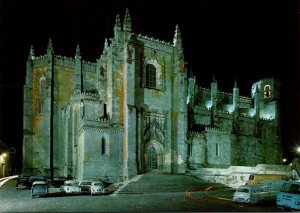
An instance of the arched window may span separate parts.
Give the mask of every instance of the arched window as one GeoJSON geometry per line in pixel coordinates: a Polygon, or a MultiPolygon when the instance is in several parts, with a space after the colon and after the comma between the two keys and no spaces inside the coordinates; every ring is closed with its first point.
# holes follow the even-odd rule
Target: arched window
{"type": "Polygon", "coordinates": [[[265,85],[264,88],[264,98],[270,98],[271,96],[271,86],[269,85],[265,85]]]}
{"type": "Polygon", "coordinates": [[[146,87],[152,88],[156,88],[156,67],[152,64],[147,64],[146,67],[146,87]]]}
{"type": "Polygon", "coordinates": [[[46,80],[44,76],[40,78],[39,83],[39,90],[38,105],[38,112],[39,114],[43,114],[44,112],[44,102],[46,94],[46,89],[45,80],[46,80]]]}

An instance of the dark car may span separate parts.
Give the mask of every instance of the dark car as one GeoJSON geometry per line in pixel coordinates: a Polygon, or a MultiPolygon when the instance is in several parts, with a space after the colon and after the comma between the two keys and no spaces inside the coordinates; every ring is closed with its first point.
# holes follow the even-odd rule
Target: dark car
{"type": "Polygon", "coordinates": [[[24,176],[23,178],[22,176],[17,178],[16,187],[17,190],[22,189],[30,189],[31,187],[31,185],[29,181],[29,175],[28,177],[24,176]]]}
{"type": "Polygon", "coordinates": [[[30,189],[32,186],[33,182],[38,181],[45,181],[46,183],[46,178],[42,176],[30,176],[29,179],[30,189]]]}
{"type": "Polygon", "coordinates": [[[90,192],[90,189],[92,181],[87,180],[83,180],[81,181],[80,181],[78,185],[81,189],[81,192],[90,192]]]}
{"type": "Polygon", "coordinates": [[[64,177],[54,177],[52,181],[51,180],[51,185],[56,188],[58,188],[63,185],[64,185],[64,182],[68,179],[64,177]]]}

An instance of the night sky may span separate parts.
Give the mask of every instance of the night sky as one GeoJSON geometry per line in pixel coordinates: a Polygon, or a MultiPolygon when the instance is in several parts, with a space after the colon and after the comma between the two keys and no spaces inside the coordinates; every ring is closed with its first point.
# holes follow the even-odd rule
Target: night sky
{"type": "Polygon", "coordinates": [[[188,68],[197,76],[199,86],[210,88],[213,72],[219,84],[220,91],[231,92],[236,78],[240,89],[240,95],[249,97],[252,83],[263,78],[274,77],[280,79],[282,86],[282,126],[285,157],[292,158],[294,146],[300,145],[300,90],[299,53],[299,1],[287,0],[278,1],[258,0],[196,0],[186,1],[153,0],[149,1],[141,0],[93,0],[52,0],[0,0],[0,140],[17,148],[18,157],[21,161],[22,145],[22,104],[26,65],[30,45],[34,46],[35,56],[45,55],[48,39],[52,38],[54,53],[70,57],[75,57],[75,46],[79,43],[83,60],[94,62],[99,58],[103,48],[104,39],[113,37],[113,30],[116,14],[119,14],[122,22],[127,7],[130,12],[133,32],[152,37],[172,43],[176,24],[179,24],[182,34],[185,58],[188,63],[188,68]]]}

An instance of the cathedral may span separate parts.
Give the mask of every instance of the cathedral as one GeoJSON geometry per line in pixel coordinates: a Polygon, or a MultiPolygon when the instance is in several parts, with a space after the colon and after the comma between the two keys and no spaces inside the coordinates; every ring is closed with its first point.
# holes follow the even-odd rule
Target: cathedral
{"type": "Polygon", "coordinates": [[[67,57],[54,54],[52,43],[49,38],[46,55],[36,56],[31,46],[26,67],[26,76],[24,88],[23,113],[23,156],[22,173],[50,176],[51,170],[55,176],[62,176],[79,180],[108,178],[112,181],[126,180],[136,175],[156,169],[171,173],[184,173],[204,167],[215,168],[226,168],[232,165],[253,166],[260,163],[279,164],[281,159],[281,143],[279,81],[273,78],[263,79],[252,84],[251,97],[240,96],[237,81],[233,86],[232,94],[218,91],[218,84],[215,78],[211,81],[211,89],[198,87],[196,77],[188,73],[183,52],[183,46],[180,29],[176,26],[173,42],[171,43],[132,32],[130,15],[127,9],[123,22],[116,16],[113,38],[105,39],[103,51],[98,60],[93,63],[82,60],[79,45],[74,52],[75,57],[67,57]]]}

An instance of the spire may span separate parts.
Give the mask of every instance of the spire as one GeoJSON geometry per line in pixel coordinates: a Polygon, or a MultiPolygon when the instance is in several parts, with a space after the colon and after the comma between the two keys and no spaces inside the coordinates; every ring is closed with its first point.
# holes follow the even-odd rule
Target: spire
{"type": "Polygon", "coordinates": [[[47,48],[47,50],[53,50],[52,41],[51,37],[50,39],[49,37],[47,48]]]}
{"type": "Polygon", "coordinates": [[[176,25],[175,30],[174,38],[173,41],[173,45],[175,50],[176,58],[179,59],[183,59],[183,50],[182,43],[181,32],[178,25],[176,25]]]}
{"type": "Polygon", "coordinates": [[[53,70],[53,51],[52,42],[51,38],[49,38],[47,46],[47,54],[48,62],[46,70],[46,79],[50,81],[53,81],[53,79],[52,79],[54,75],[53,70]]]}
{"type": "Polygon", "coordinates": [[[34,50],[32,44],[30,47],[28,58],[28,60],[33,59],[34,59],[34,50]]]}
{"type": "Polygon", "coordinates": [[[233,91],[233,111],[234,111],[238,108],[239,100],[239,89],[237,85],[237,79],[235,79],[235,81],[233,91]]]}
{"type": "Polygon", "coordinates": [[[52,42],[51,38],[49,38],[47,48],[47,55],[48,55],[52,54],[53,50],[52,42]]]}
{"type": "Polygon", "coordinates": [[[237,79],[235,79],[234,88],[238,88],[237,81],[237,79]]]}
{"type": "Polygon", "coordinates": [[[82,84],[82,66],[81,61],[80,48],[78,44],[76,48],[75,63],[75,69],[74,84],[73,82],[74,88],[74,93],[82,92],[83,89],[82,84]]]}
{"type": "Polygon", "coordinates": [[[126,8],[125,16],[123,24],[123,30],[127,32],[131,32],[131,20],[128,8],[126,8]]]}
{"type": "Polygon", "coordinates": [[[173,46],[177,46],[180,45],[181,47],[182,43],[181,32],[179,27],[178,24],[177,24],[175,28],[175,32],[173,42],[173,46]]]}
{"type": "Polygon", "coordinates": [[[121,31],[121,24],[119,14],[117,14],[115,22],[114,33],[115,37],[116,37],[118,33],[116,33],[121,31]]]}
{"type": "Polygon", "coordinates": [[[79,59],[80,61],[81,57],[80,49],[79,45],[77,45],[76,50],[76,52],[75,59],[79,59]]]}
{"type": "Polygon", "coordinates": [[[217,81],[215,77],[215,76],[214,72],[212,75],[213,79],[213,83],[217,83],[217,81]]]}

